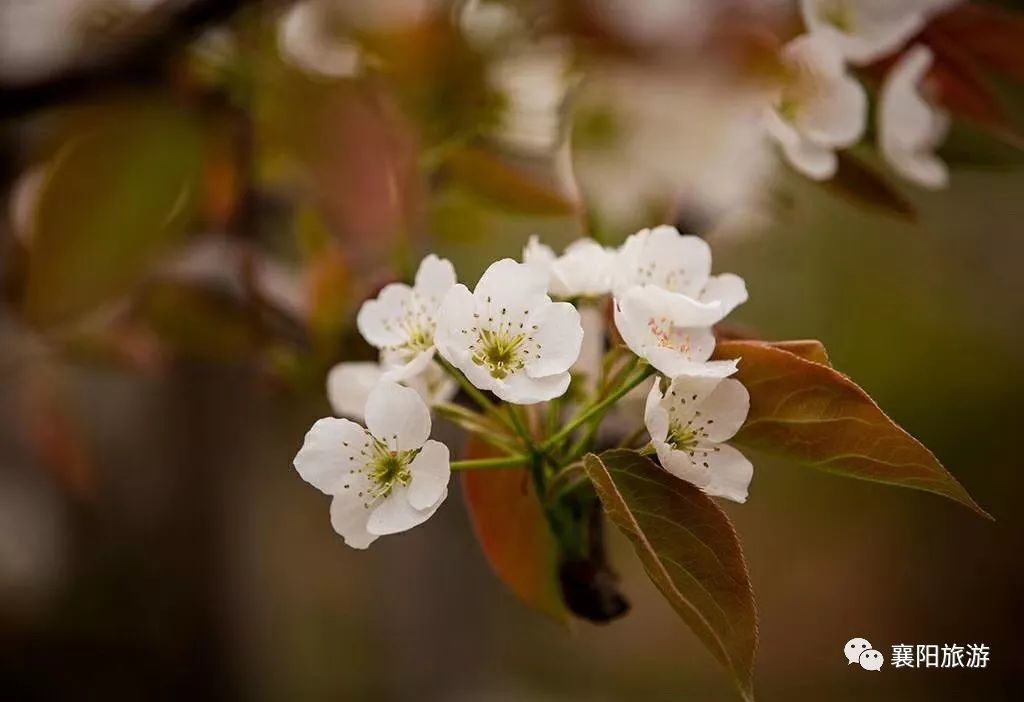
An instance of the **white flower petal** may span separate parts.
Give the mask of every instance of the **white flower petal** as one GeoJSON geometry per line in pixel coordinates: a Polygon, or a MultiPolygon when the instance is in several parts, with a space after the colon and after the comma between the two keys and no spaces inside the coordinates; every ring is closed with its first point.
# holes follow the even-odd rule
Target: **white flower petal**
{"type": "Polygon", "coordinates": [[[403,326],[399,323],[413,303],[413,289],[403,283],[392,283],[384,287],[377,298],[364,302],[357,316],[357,328],[366,341],[377,348],[382,348],[399,345],[408,340],[408,334],[403,326]]]}
{"type": "Polygon", "coordinates": [[[383,372],[379,364],[372,362],[348,362],[335,365],[327,375],[327,395],[333,409],[337,414],[361,420],[369,394],[382,378],[383,372]]]}
{"type": "Polygon", "coordinates": [[[428,440],[410,465],[412,479],[409,485],[408,497],[410,505],[416,510],[425,510],[438,503],[447,490],[451,475],[449,450],[447,446],[434,440],[428,440]]]}
{"type": "Polygon", "coordinates": [[[785,120],[773,109],[766,114],[766,126],[769,134],[780,146],[787,161],[800,173],[814,180],[827,180],[834,176],[838,168],[838,160],[833,148],[820,145],[801,135],[791,123],[785,120]]]}
{"type": "Polygon", "coordinates": [[[709,468],[709,480],[704,489],[707,494],[725,498],[740,503],[746,502],[749,486],[753,473],[753,467],[749,460],[738,450],[726,444],[715,445],[713,450],[707,453],[706,457],[709,468]]]}
{"type": "Polygon", "coordinates": [[[932,105],[921,96],[920,87],[934,60],[931,51],[923,44],[911,48],[889,72],[880,91],[878,117],[879,147],[883,157],[899,174],[922,187],[938,189],[948,186],[949,177],[947,165],[933,153],[945,137],[949,126],[949,118],[946,112],[932,105]]]}
{"type": "Polygon", "coordinates": [[[462,367],[460,362],[472,338],[472,330],[475,326],[476,302],[474,295],[464,285],[458,284],[445,295],[437,314],[437,327],[435,333],[435,347],[446,360],[460,368],[462,367]]]}
{"type": "Polygon", "coordinates": [[[834,44],[846,59],[855,64],[863,65],[884,57],[894,52],[923,27],[927,17],[926,10],[939,8],[942,3],[911,0],[801,0],[801,8],[805,24],[809,31],[834,44]]]}
{"type": "Polygon", "coordinates": [[[833,83],[822,90],[821,94],[801,107],[796,118],[796,128],[812,141],[820,145],[843,148],[853,145],[862,137],[866,128],[867,112],[867,96],[865,90],[857,80],[848,76],[841,76],[833,83]]]}
{"type": "Polygon", "coordinates": [[[648,360],[654,368],[668,377],[673,378],[684,376],[688,377],[723,378],[734,374],[738,368],[735,360],[723,361],[697,361],[691,360],[681,352],[665,348],[649,348],[646,352],[648,360]]]}
{"type": "Polygon", "coordinates": [[[365,413],[367,428],[374,437],[383,442],[392,450],[404,451],[420,448],[429,437],[431,425],[429,411],[423,400],[416,391],[390,382],[382,382],[371,392],[367,402],[365,413]]]}
{"type": "Polygon", "coordinates": [[[414,289],[416,293],[427,301],[432,308],[436,308],[450,289],[458,283],[453,265],[449,260],[430,254],[423,259],[416,274],[414,289]]]}
{"type": "Polygon", "coordinates": [[[326,494],[337,494],[345,490],[345,486],[357,481],[359,476],[353,472],[363,467],[365,459],[360,452],[369,444],[370,438],[362,427],[352,421],[332,417],[319,419],[306,434],[303,445],[294,459],[294,467],[304,480],[326,494]]]}
{"type": "Polygon", "coordinates": [[[708,327],[721,320],[721,304],[704,304],[683,295],[670,292],[652,285],[631,288],[615,303],[614,316],[617,327],[625,342],[634,353],[643,356],[643,349],[648,346],[656,346],[672,340],[667,337],[675,330],[708,327]]]}
{"type": "Polygon", "coordinates": [[[653,442],[661,466],[669,473],[702,489],[706,488],[711,479],[710,471],[702,466],[697,466],[686,452],[673,449],[669,444],[658,441],[653,442]]]}
{"type": "Polygon", "coordinates": [[[583,331],[580,314],[572,304],[565,302],[544,305],[539,313],[532,318],[537,327],[534,337],[539,346],[538,357],[527,362],[525,370],[527,374],[535,378],[564,373],[569,370],[579,357],[583,338],[583,331]]]}
{"type": "Polygon", "coordinates": [[[524,374],[516,374],[503,381],[493,383],[492,391],[501,399],[514,404],[532,404],[549,401],[564,394],[567,390],[571,380],[571,375],[567,372],[559,374],[546,376],[539,378],[532,378],[524,374]]]}
{"type": "Polygon", "coordinates": [[[405,363],[401,355],[387,352],[382,353],[384,373],[381,380],[395,382],[407,381],[424,372],[433,360],[435,351],[433,346],[418,353],[405,363]]]}
{"type": "MultiPolygon", "coordinates": [[[[749,394],[744,385],[735,379],[727,378],[720,381],[711,383],[712,388],[711,392],[698,400],[697,410],[700,414],[694,420],[694,427],[704,431],[706,441],[718,443],[731,439],[739,430],[745,421],[749,411],[750,401],[749,394]]],[[[680,382],[680,391],[685,392],[686,382],[680,382]]]]}
{"type": "Polygon", "coordinates": [[[492,263],[486,270],[480,279],[473,293],[475,298],[490,307],[491,311],[498,311],[503,308],[513,311],[527,310],[539,304],[547,299],[548,280],[533,267],[507,258],[492,263]]]}
{"type": "Polygon", "coordinates": [[[668,412],[662,405],[663,395],[661,391],[659,379],[656,378],[648,394],[644,411],[645,425],[652,441],[664,443],[667,438],[670,425],[668,412]]]}
{"type": "Polygon", "coordinates": [[[742,277],[729,273],[711,277],[700,296],[699,301],[706,304],[711,304],[717,302],[721,305],[721,311],[724,316],[729,314],[737,307],[747,301],[749,297],[745,282],[742,277]]]}
{"type": "Polygon", "coordinates": [[[358,549],[365,549],[377,539],[377,535],[369,533],[367,525],[371,512],[364,499],[359,497],[354,493],[346,493],[334,496],[330,508],[330,517],[332,526],[337,533],[342,536],[348,546],[358,549]]]}
{"type": "Polygon", "coordinates": [[[615,263],[615,294],[621,296],[630,288],[639,285],[654,285],[669,291],[696,297],[706,284],[711,270],[711,251],[707,243],[701,238],[690,235],[681,235],[676,228],[669,226],[661,226],[648,230],[643,230],[629,237],[621,249],[618,259],[615,263]]]}
{"type": "Polygon", "coordinates": [[[552,267],[557,257],[553,250],[548,246],[540,242],[539,238],[535,235],[531,235],[523,251],[523,263],[530,266],[546,277],[551,275],[552,267]]]}
{"type": "Polygon", "coordinates": [[[411,506],[409,499],[409,488],[396,485],[391,492],[371,513],[366,527],[368,532],[373,535],[380,536],[402,532],[421,524],[431,517],[441,505],[447,496],[446,489],[437,502],[426,509],[418,510],[411,506]]]}

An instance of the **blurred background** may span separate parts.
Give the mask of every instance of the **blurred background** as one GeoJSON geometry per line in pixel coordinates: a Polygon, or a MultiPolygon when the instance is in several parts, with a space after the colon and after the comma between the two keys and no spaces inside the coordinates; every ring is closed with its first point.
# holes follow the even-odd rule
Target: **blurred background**
{"type": "MultiPolygon", "coordinates": [[[[817,338],[890,415],[931,448],[997,521],[988,524],[950,501],[759,459],[747,505],[726,505],[744,544],[758,601],[761,641],[754,680],[762,700],[1018,700],[1024,687],[1021,415],[1024,222],[1024,18],[1011,3],[941,3],[917,38],[936,54],[924,91],[953,121],[939,154],[952,171],[948,188],[933,192],[903,181],[877,152],[874,125],[827,182],[813,182],[791,170],[764,134],[762,111],[780,75],[778,47],[802,31],[796,4],[780,0],[583,0],[500,2],[421,0],[0,0],[0,294],[0,686],[4,699],[433,700],[459,702],[734,699],[728,679],[648,582],[625,540],[614,533],[611,552],[634,611],[614,624],[561,626],[524,607],[489,570],[457,492],[428,524],[357,553],[330,530],[326,499],[299,479],[290,463],[312,421],[330,413],[322,382],[337,361],[373,357],[352,327],[359,303],[389,280],[404,278],[428,250],[450,258],[468,283],[494,258],[518,256],[531,233],[557,248],[584,234],[614,245],[641,226],[670,222],[711,241],[717,270],[743,275],[752,299],[734,315],[747,332],[766,339],[817,338]],[[988,643],[992,660],[985,670],[864,670],[846,664],[841,647],[859,635],[889,655],[892,644],[988,643]]],[[[874,97],[887,63],[855,69],[874,97]]]]}

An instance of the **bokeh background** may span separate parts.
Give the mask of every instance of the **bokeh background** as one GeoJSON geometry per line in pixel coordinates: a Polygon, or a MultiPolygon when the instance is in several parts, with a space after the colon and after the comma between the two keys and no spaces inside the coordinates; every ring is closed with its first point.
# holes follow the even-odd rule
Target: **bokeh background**
{"type": "Polygon", "coordinates": [[[0,0],[0,179],[8,205],[0,236],[0,686],[3,699],[435,700],[456,702],[734,700],[727,677],[648,582],[625,540],[614,533],[611,553],[634,611],[614,624],[561,626],[523,607],[487,568],[457,489],[436,517],[422,527],[353,552],[329,528],[326,498],[299,480],[290,463],[310,422],[329,413],[322,378],[333,362],[371,355],[352,330],[354,310],[379,285],[405,274],[427,250],[451,258],[470,283],[496,257],[517,256],[531,233],[558,247],[587,232],[613,245],[644,224],[668,222],[709,238],[717,269],[744,276],[752,297],[734,316],[746,331],[766,339],[817,338],[893,418],[928,445],[997,521],[988,524],[953,502],[756,457],[749,503],[725,506],[742,539],[759,605],[761,642],[754,678],[761,700],[1018,700],[1024,690],[1024,529],[1020,443],[1024,301],[1024,162],[1017,133],[1024,104],[1012,71],[964,79],[946,105],[957,118],[942,153],[953,171],[948,189],[930,193],[894,178],[868,141],[853,150],[839,177],[824,186],[795,174],[758,135],[753,109],[772,71],[772,42],[798,32],[793,6],[786,2],[518,3],[325,2],[316,11],[286,2],[0,0]],[[893,644],[988,643],[992,660],[986,670],[864,670],[846,665],[841,646],[857,635],[889,654],[893,644]]]}

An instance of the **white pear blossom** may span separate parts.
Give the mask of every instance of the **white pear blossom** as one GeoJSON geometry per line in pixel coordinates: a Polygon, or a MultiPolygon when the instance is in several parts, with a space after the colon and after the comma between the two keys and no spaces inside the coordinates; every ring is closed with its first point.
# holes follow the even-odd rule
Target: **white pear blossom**
{"type": "Polygon", "coordinates": [[[950,123],[948,114],[928,101],[921,93],[921,85],[933,62],[933,54],[925,45],[916,45],[907,52],[889,72],[880,91],[878,117],[879,148],[883,157],[899,174],[922,187],[938,189],[948,186],[949,175],[947,165],[933,153],[945,137],[950,123]]]}
{"type": "MultiPolygon", "coordinates": [[[[726,215],[734,218],[763,210],[771,177],[777,163],[763,124],[763,110],[768,97],[761,82],[728,79],[713,60],[655,67],[649,63],[601,62],[589,67],[583,80],[573,94],[571,151],[558,171],[567,189],[578,188],[580,196],[612,229],[635,229],[640,213],[678,207],[688,216],[712,222],[726,215]]],[[[632,2],[634,12],[646,13],[646,3],[632,2]]]]}
{"type": "Polygon", "coordinates": [[[523,262],[547,276],[549,281],[549,293],[556,298],[596,297],[608,294],[611,289],[612,273],[616,259],[615,250],[604,247],[590,238],[581,238],[569,245],[561,256],[556,256],[551,248],[539,242],[538,236],[531,236],[523,252],[523,262]]]}
{"type": "Polygon", "coordinates": [[[386,367],[385,380],[398,381],[410,378],[424,371],[434,357],[435,350],[434,339],[438,308],[445,295],[456,285],[456,276],[452,262],[432,254],[424,258],[418,269],[413,287],[400,283],[388,284],[376,298],[363,303],[357,317],[357,327],[367,342],[381,350],[382,363],[386,367]]]}
{"type": "Polygon", "coordinates": [[[630,350],[668,377],[687,375],[722,378],[736,371],[736,361],[708,361],[715,348],[715,338],[710,326],[721,319],[721,304],[717,302],[709,304],[699,302],[681,294],[671,292],[655,285],[632,286],[623,296],[615,298],[614,316],[617,329],[630,350]]]}
{"type": "Polygon", "coordinates": [[[801,10],[807,31],[819,35],[834,44],[850,63],[861,65],[880,59],[895,52],[922,29],[931,14],[955,3],[950,0],[801,0],[801,10]]]}
{"type": "Polygon", "coordinates": [[[798,171],[811,178],[819,180],[831,178],[837,170],[838,162],[835,150],[851,146],[859,140],[865,131],[867,115],[867,96],[861,84],[847,72],[842,55],[830,41],[818,35],[805,34],[791,41],[782,50],[782,61],[787,72],[772,107],[767,110],[766,121],[769,134],[779,143],[786,158],[798,171]]]}
{"type": "Polygon", "coordinates": [[[657,382],[651,388],[645,408],[645,423],[662,466],[668,472],[697,486],[709,495],[723,497],[740,503],[745,502],[753,471],[752,464],[736,449],[724,443],[737,433],[746,419],[749,409],[749,395],[742,383],[733,379],[678,377],[670,383],[666,394],[662,394],[661,383],[657,382]]]}
{"type": "Polygon", "coordinates": [[[749,298],[743,278],[732,274],[711,275],[712,257],[709,245],[701,238],[690,235],[681,235],[675,227],[660,226],[652,229],[645,229],[628,237],[612,266],[614,270],[614,291],[620,297],[632,287],[638,285],[653,285],[675,293],[679,293],[704,303],[718,303],[721,316],[718,321],[749,298]]]}
{"type": "Polygon", "coordinates": [[[389,382],[381,382],[370,394],[365,408],[366,428],[347,419],[327,418],[318,420],[306,435],[304,443],[294,460],[295,468],[304,480],[333,498],[330,509],[331,524],[350,547],[364,549],[380,536],[407,530],[429,519],[446,498],[451,473],[448,447],[429,438],[431,424],[428,408],[414,390],[389,382]]]}
{"type": "Polygon", "coordinates": [[[501,399],[514,404],[530,404],[550,400],[565,393],[570,381],[569,370],[579,356],[583,334],[579,312],[569,302],[554,303],[547,294],[548,278],[530,266],[508,259],[503,259],[492,264],[485,272],[472,293],[463,285],[455,285],[445,298],[437,315],[436,345],[441,355],[462,372],[478,388],[491,391],[501,399]]]}
{"type": "Polygon", "coordinates": [[[290,6],[281,19],[278,30],[278,45],[283,58],[298,68],[308,72],[336,78],[354,76],[362,67],[362,58],[359,46],[336,32],[337,18],[333,16],[331,4],[322,0],[302,0],[290,6]]]}
{"type": "MultiPolygon", "coordinates": [[[[370,393],[383,380],[386,370],[377,362],[345,362],[335,365],[327,375],[327,395],[333,409],[338,415],[362,421],[364,409],[370,393]]],[[[422,372],[403,381],[402,384],[416,391],[429,407],[450,401],[455,395],[458,387],[456,381],[446,374],[438,364],[431,362],[422,372]]]]}
{"type": "Polygon", "coordinates": [[[529,155],[544,155],[553,153],[562,140],[563,106],[571,83],[570,66],[570,55],[566,47],[556,41],[527,45],[497,59],[488,67],[488,80],[495,89],[505,97],[504,105],[494,136],[499,142],[513,150],[529,155]]]}

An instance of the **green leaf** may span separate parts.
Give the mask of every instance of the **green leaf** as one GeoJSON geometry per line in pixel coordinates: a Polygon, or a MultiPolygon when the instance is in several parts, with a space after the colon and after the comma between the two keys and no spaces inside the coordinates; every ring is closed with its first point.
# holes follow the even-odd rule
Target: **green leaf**
{"type": "Polygon", "coordinates": [[[735,530],[725,514],[714,501],[693,485],[672,476],[635,451],[616,449],[597,456],[590,454],[584,458],[584,467],[595,487],[609,517],[631,541],[649,576],[677,613],[694,631],[709,650],[729,670],[744,699],[753,700],[752,670],[757,640],[757,620],[753,595],[746,566],[735,530]]]}
{"type": "Polygon", "coordinates": [[[124,293],[144,275],[157,257],[183,236],[197,205],[203,146],[199,124],[178,106],[160,102],[126,100],[89,109],[73,117],[73,131],[49,166],[30,232],[31,242],[24,306],[27,319],[43,327],[69,321],[124,293]]]}
{"type": "MultiPolygon", "coordinates": [[[[563,602],[558,579],[558,547],[533,486],[532,478],[525,469],[501,469],[497,470],[463,471],[462,478],[464,496],[479,544],[494,572],[518,598],[528,605],[559,621],[568,621],[569,614],[563,602]]],[[[468,458],[480,458],[498,455],[489,447],[473,439],[466,453],[468,458]]]]}
{"type": "Polygon", "coordinates": [[[844,375],[828,366],[765,342],[747,341],[724,341],[716,347],[715,359],[740,359],[737,377],[747,388],[752,400],[747,421],[732,442],[841,475],[935,493],[959,502],[983,516],[991,518],[943,466],[930,451],[888,417],[865,391],[844,375]]]}

